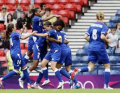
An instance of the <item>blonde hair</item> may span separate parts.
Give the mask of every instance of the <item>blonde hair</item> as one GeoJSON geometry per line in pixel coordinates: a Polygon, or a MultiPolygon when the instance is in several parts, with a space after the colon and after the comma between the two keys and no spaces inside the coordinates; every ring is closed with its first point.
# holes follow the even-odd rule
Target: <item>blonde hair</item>
{"type": "Polygon", "coordinates": [[[2,10],[2,14],[4,17],[7,13],[7,6],[6,5],[2,5],[2,8],[6,8],[6,11],[4,13],[2,10]]]}
{"type": "Polygon", "coordinates": [[[104,13],[100,11],[98,12],[97,12],[96,16],[97,20],[98,20],[102,21],[104,18],[104,13]]]}

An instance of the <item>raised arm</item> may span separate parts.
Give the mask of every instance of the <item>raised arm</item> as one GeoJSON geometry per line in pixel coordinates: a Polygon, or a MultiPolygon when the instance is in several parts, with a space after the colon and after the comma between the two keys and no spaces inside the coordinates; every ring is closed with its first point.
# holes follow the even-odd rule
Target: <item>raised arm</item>
{"type": "Polygon", "coordinates": [[[31,36],[35,34],[36,33],[38,32],[35,31],[33,32],[32,33],[25,36],[21,36],[20,40],[21,39],[22,40],[26,39],[31,36]]]}
{"type": "Polygon", "coordinates": [[[61,17],[61,15],[52,15],[48,17],[46,17],[41,19],[42,21],[46,21],[54,17],[61,17]]]}
{"type": "Polygon", "coordinates": [[[55,39],[48,36],[47,35],[47,40],[52,42],[61,43],[60,41],[55,39]]]}
{"type": "Polygon", "coordinates": [[[37,34],[33,34],[40,37],[42,37],[48,36],[48,33],[40,34],[36,33],[37,34]]]}

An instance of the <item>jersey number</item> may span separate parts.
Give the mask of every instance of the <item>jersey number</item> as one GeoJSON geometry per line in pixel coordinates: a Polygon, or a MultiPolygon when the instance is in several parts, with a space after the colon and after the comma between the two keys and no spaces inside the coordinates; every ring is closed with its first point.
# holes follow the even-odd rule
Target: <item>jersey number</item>
{"type": "Polygon", "coordinates": [[[92,36],[92,37],[95,41],[97,38],[97,29],[93,29],[92,36]]]}
{"type": "Polygon", "coordinates": [[[12,38],[10,38],[10,45],[13,46],[12,38]]]}

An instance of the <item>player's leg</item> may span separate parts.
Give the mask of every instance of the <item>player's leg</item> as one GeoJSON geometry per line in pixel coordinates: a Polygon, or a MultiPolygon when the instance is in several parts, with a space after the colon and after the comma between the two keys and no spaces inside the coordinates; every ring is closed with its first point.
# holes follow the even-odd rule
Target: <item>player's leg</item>
{"type": "Polygon", "coordinates": [[[74,76],[79,72],[90,72],[94,70],[94,67],[97,60],[97,56],[95,52],[93,51],[89,51],[88,56],[88,60],[89,64],[88,62],[88,67],[84,67],[77,69],[79,68],[75,68],[73,73],[71,74],[71,78],[74,79],[74,76]]]}

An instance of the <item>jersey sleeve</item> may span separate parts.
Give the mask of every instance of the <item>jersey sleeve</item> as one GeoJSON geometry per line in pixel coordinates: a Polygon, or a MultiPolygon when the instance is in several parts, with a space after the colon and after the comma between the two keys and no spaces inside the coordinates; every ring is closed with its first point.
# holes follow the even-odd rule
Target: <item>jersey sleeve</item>
{"type": "Polygon", "coordinates": [[[87,34],[89,36],[90,35],[90,31],[91,25],[85,34],[87,34]]]}
{"type": "Polygon", "coordinates": [[[54,35],[56,31],[54,30],[50,30],[48,33],[49,36],[53,36],[54,35]]]}
{"type": "Polygon", "coordinates": [[[105,25],[103,25],[102,29],[101,34],[105,34],[105,36],[108,30],[107,26],[105,25]]]}

